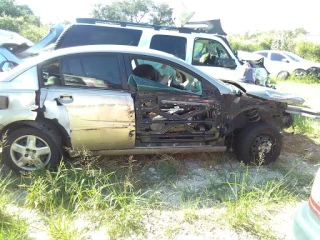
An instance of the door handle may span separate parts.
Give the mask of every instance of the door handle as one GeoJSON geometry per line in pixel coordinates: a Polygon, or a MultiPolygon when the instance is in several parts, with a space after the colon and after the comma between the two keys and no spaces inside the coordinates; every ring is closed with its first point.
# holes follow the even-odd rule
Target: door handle
{"type": "Polygon", "coordinates": [[[60,95],[58,99],[58,101],[62,104],[69,104],[73,102],[73,96],[71,95],[60,95]]]}

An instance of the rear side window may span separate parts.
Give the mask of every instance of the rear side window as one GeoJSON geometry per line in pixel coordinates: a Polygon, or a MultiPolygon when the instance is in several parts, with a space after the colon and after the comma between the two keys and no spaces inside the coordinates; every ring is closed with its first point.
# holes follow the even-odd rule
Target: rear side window
{"type": "Polygon", "coordinates": [[[65,83],[65,85],[74,86],[80,86],[101,88],[108,89],[122,89],[122,84],[120,74],[120,70],[118,60],[118,55],[114,54],[85,54],[79,55],[70,56],[62,58],[62,66],[65,83]]]}
{"type": "Polygon", "coordinates": [[[185,60],[186,56],[186,46],[187,42],[186,38],[182,37],[173,36],[165,35],[154,35],[151,40],[150,47],[152,49],[158,50],[164,52],[175,55],[175,56],[184,60],[185,60]]]}
{"type": "Polygon", "coordinates": [[[277,53],[272,53],[271,56],[271,61],[281,61],[286,58],[282,55],[277,53]]]}
{"type": "Polygon", "coordinates": [[[137,29],[116,28],[112,27],[101,26],[89,25],[73,25],[64,33],[58,41],[55,49],[77,46],[90,45],[112,44],[119,45],[125,45],[138,46],[142,33],[142,31],[137,29]]]}
{"type": "Polygon", "coordinates": [[[264,56],[262,57],[267,57],[268,53],[266,52],[258,52],[258,54],[264,56]]]}

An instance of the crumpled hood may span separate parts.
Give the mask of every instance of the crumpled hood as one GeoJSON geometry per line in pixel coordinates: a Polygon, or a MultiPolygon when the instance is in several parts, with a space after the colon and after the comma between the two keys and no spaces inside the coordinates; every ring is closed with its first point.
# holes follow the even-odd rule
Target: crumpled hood
{"type": "Polygon", "coordinates": [[[278,90],[266,87],[250,84],[239,82],[235,83],[240,86],[246,93],[247,95],[269,100],[286,103],[289,104],[300,104],[304,103],[305,100],[302,98],[294,95],[290,93],[283,92],[278,90]]]}

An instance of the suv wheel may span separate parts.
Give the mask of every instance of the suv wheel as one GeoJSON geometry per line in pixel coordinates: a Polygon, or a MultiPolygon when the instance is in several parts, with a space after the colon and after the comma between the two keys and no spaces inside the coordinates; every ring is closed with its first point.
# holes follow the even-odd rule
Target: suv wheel
{"type": "Polygon", "coordinates": [[[58,164],[61,158],[58,141],[56,141],[55,135],[48,131],[41,131],[40,129],[29,127],[24,127],[11,132],[9,131],[6,139],[3,146],[3,159],[4,163],[8,165],[11,169],[17,172],[22,171],[31,171],[43,168],[49,166],[54,166],[58,164]]]}
{"type": "Polygon", "coordinates": [[[282,146],[282,136],[280,132],[276,128],[269,124],[262,122],[258,122],[249,125],[241,131],[239,135],[237,140],[236,153],[238,159],[243,162],[247,165],[264,165],[269,164],[276,161],[280,154],[282,146]]]}

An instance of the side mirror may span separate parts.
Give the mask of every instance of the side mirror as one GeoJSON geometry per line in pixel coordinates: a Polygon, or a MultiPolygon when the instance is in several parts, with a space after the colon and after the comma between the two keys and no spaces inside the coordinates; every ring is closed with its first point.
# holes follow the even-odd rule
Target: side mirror
{"type": "Polygon", "coordinates": [[[227,58],[225,59],[219,59],[219,66],[222,67],[232,69],[236,69],[237,67],[237,63],[236,65],[235,59],[231,58],[227,58]]]}
{"type": "Polygon", "coordinates": [[[0,71],[3,72],[9,71],[15,67],[15,64],[9,61],[5,61],[1,63],[0,66],[0,71]]]}
{"type": "Polygon", "coordinates": [[[290,63],[288,62],[290,61],[284,58],[280,61],[286,63],[290,63]]]}

